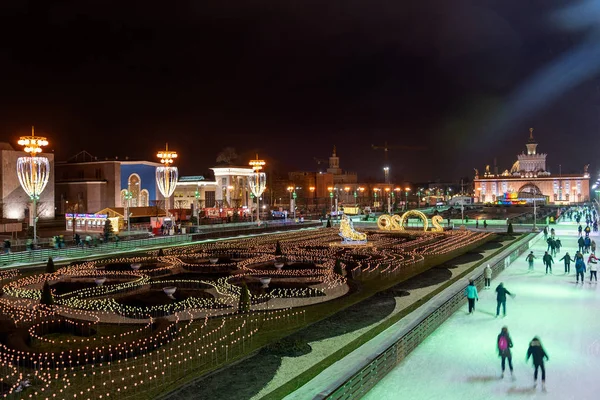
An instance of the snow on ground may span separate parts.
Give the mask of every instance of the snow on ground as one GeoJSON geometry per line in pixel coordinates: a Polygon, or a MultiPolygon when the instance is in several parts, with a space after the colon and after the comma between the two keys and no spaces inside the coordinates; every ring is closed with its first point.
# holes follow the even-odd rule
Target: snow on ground
{"type": "MultiPolygon", "coordinates": [[[[474,315],[467,315],[467,304],[451,317],[370,391],[364,398],[374,400],[397,399],[423,400],[428,399],[504,399],[508,396],[512,399],[600,399],[598,379],[600,368],[600,293],[599,284],[589,284],[589,272],[585,274],[586,284],[576,284],[573,262],[570,275],[564,275],[563,263],[558,261],[567,250],[573,257],[577,249],[575,225],[559,223],[555,228],[563,244],[560,254],[556,257],[552,275],[545,275],[541,261],[546,245],[541,239],[531,249],[537,257],[534,273],[528,272],[524,254],[492,282],[492,290],[482,290],[474,315]],[[538,334],[550,359],[546,364],[546,393],[542,393],[539,375],[537,388],[533,389],[533,366],[525,361],[529,341],[538,334]],[[501,367],[496,348],[496,338],[503,326],[507,326],[514,343],[512,350],[515,380],[511,380],[507,365],[504,379],[500,379],[501,367]],[[495,318],[495,288],[501,281],[516,297],[507,299],[507,318],[495,318]]],[[[600,237],[592,236],[599,244],[600,237]]]]}

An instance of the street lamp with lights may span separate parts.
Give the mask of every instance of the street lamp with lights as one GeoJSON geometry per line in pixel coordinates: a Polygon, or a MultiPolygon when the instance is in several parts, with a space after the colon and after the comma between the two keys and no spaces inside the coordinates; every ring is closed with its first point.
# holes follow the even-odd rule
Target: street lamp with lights
{"type": "Polygon", "coordinates": [[[391,195],[390,197],[391,188],[386,186],[385,191],[387,199],[387,210],[388,214],[391,214],[391,195]]]}
{"type": "Polygon", "coordinates": [[[195,192],[196,208],[195,206],[196,211],[197,225],[197,232],[200,232],[200,224],[199,217],[200,213],[199,208],[199,203],[200,193],[199,188],[200,190],[199,186],[195,192]]]}
{"type": "Polygon", "coordinates": [[[163,166],[157,167],[156,172],[156,180],[159,190],[165,199],[165,206],[166,216],[169,216],[169,199],[172,195],[176,187],[178,178],[178,171],[177,167],[172,166],[174,159],[178,157],[177,152],[168,150],[168,142],[164,151],[158,151],[157,156],[163,166]]]}
{"type": "Polygon", "coordinates": [[[255,196],[257,203],[257,224],[260,225],[260,197],[266,189],[266,174],[260,171],[263,167],[266,164],[264,160],[259,160],[256,154],[256,159],[249,162],[249,164],[252,168],[254,172],[248,182],[253,195],[255,196]]]}
{"type": "Polygon", "coordinates": [[[315,188],[314,186],[310,186],[309,188],[311,195],[311,203],[313,203],[314,205],[315,201],[314,196],[315,188]]]}
{"type": "Polygon", "coordinates": [[[331,216],[331,212],[333,208],[333,187],[328,187],[329,194],[330,200],[330,213],[329,213],[331,216]]]}
{"type": "Polygon", "coordinates": [[[132,192],[128,190],[126,190],[124,194],[124,198],[126,207],[127,228],[128,232],[130,232],[130,202],[133,196],[132,192]]]}
{"type": "Polygon", "coordinates": [[[408,210],[408,194],[411,190],[410,187],[406,187],[405,190],[405,201],[406,205],[405,203],[406,210],[408,210]]]}
{"type": "Polygon", "coordinates": [[[32,201],[32,208],[29,215],[30,225],[33,225],[33,245],[37,244],[37,203],[48,182],[50,173],[50,165],[47,157],[36,156],[42,152],[42,147],[47,146],[49,141],[44,137],[34,135],[34,127],[32,126],[31,136],[23,136],[19,138],[18,144],[24,147],[24,151],[30,154],[30,156],[22,157],[18,157],[16,168],[20,185],[29,196],[32,201]]]}

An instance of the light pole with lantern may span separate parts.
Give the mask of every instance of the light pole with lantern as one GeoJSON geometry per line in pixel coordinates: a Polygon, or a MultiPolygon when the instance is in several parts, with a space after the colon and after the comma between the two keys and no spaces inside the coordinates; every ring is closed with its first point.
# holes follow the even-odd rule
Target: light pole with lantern
{"type": "Polygon", "coordinates": [[[29,196],[32,201],[32,208],[29,215],[30,225],[33,225],[33,244],[37,245],[37,203],[48,182],[50,173],[50,164],[48,158],[37,156],[37,154],[42,152],[42,147],[49,145],[45,137],[35,136],[34,131],[34,127],[32,126],[31,136],[21,136],[17,144],[24,146],[24,151],[31,156],[21,157],[18,158],[16,168],[20,185],[29,196]]]}
{"type": "Polygon", "coordinates": [[[311,195],[311,202],[313,206],[315,202],[314,196],[314,193],[316,188],[314,186],[310,186],[309,188],[311,195]]]}
{"type": "Polygon", "coordinates": [[[330,200],[330,211],[329,215],[331,216],[331,212],[333,208],[333,187],[328,187],[329,194],[330,200]]]}
{"type": "Polygon", "coordinates": [[[254,172],[251,177],[248,181],[250,188],[256,199],[257,209],[257,216],[256,220],[258,225],[260,226],[260,197],[266,189],[266,174],[260,171],[263,167],[266,164],[264,160],[259,160],[256,154],[256,159],[249,162],[249,164],[252,168],[254,172]]]}
{"type": "Polygon", "coordinates": [[[405,190],[405,208],[408,212],[409,205],[408,204],[408,195],[411,190],[410,187],[406,187],[405,190]]]}
{"type": "Polygon", "coordinates": [[[157,167],[156,172],[156,180],[159,190],[165,199],[165,206],[166,216],[169,217],[169,199],[172,195],[176,187],[178,178],[178,171],[177,167],[172,166],[174,159],[178,156],[176,152],[168,150],[168,142],[164,151],[158,151],[157,156],[163,166],[157,167]]]}
{"type": "Polygon", "coordinates": [[[196,191],[195,190],[195,195],[196,207],[195,207],[197,222],[197,232],[200,232],[200,224],[199,217],[200,213],[199,208],[199,200],[200,196],[199,185],[196,191]]]}
{"type": "Polygon", "coordinates": [[[126,208],[127,228],[129,234],[130,232],[130,202],[133,196],[132,192],[128,190],[125,191],[124,197],[126,208]]]}

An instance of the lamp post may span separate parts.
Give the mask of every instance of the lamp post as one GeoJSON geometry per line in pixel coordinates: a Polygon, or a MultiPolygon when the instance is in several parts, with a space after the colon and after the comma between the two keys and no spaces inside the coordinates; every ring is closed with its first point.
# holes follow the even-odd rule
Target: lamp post
{"type": "Polygon", "coordinates": [[[360,187],[359,186],[358,191],[360,194],[360,199],[359,201],[362,205],[363,198],[363,194],[365,190],[365,188],[364,187],[360,187]]]}
{"type": "Polygon", "coordinates": [[[333,187],[328,187],[329,194],[330,200],[330,213],[329,213],[331,216],[331,212],[333,208],[333,187]]]}
{"type": "Polygon", "coordinates": [[[288,185],[287,190],[289,193],[289,202],[290,214],[293,214],[293,217],[291,218],[295,218],[295,213],[294,215],[293,212],[294,208],[292,194],[294,191],[294,186],[289,186],[288,185]]]}
{"type": "Polygon", "coordinates": [[[130,202],[133,196],[132,192],[128,190],[127,190],[124,195],[125,202],[126,208],[127,228],[128,232],[130,232],[130,202]]]}
{"type": "Polygon", "coordinates": [[[253,173],[251,177],[248,181],[251,190],[256,199],[257,209],[257,215],[256,222],[259,227],[261,223],[260,218],[260,197],[266,189],[266,174],[260,171],[266,163],[264,160],[258,160],[258,153],[255,160],[251,160],[249,163],[253,170],[253,173]]]}
{"type": "Polygon", "coordinates": [[[396,206],[397,204],[396,202],[401,200],[401,196],[400,191],[401,193],[401,188],[397,187],[394,190],[394,195],[396,206]],[[396,198],[397,196],[397,200],[396,198]]]}
{"type": "Polygon", "coordinates": [[[406,208],[404,209],[408,210],[408,194],[411,190],[410,187],[406,187],[405,190],[405,206],[406,208]]]}
{"type": "Polygon", "coordinates": [[[309,188],[311,195],[311,202],[314,206],[315,201],[314,198],[315,187],[314,186],[310,186],[309,188]]]}
{"type": "Polygon", "coordinates": [[[157,167],[156,172],[156,180],[159,190],[165,199],[165,206],[166,216],[169,216],[169,199],[172,195],[176,187],[178,178],[178,171],[177,167],[172,166],[175,158],[177,158],[177,152],[168,150],[168,142],[166,144],[165,150],[157,152],[157,156],[163,166],[157,167]]]}
{"type": "Polygon", "coordinates": [[[376,208],[378,203],[377,201],[378,193],[381,189],[379,188],[375,188],[373,189],[374,193],[374,205],[373,203],[374,208],[376,208]]]}
{"type": "Polygon", "coordinates": [[[387,199],[387,210],[388,214],[391,214],[391,200],[390,196],[391,188],[386,186],[385,191],[387,199]]]}
{"type": "Polygon", "coordinates": [[[390,168],[387,166],[386,166],[383,168],[384,172],[384,182],[385,184],[389,184],[389,172],[390,168]]]}
{"type": "Polygon", "coordinates": [[[33,227],[33,245],[37,244],[37,203],[41,195],[47,184],[50,173],[50,165],[47,157],[40,157],[36,155],[42,152],[42,147],[47,146],[48,142],[45,137],[35,136],[34,131],[34,127],[32,126],[31,136],[23,136],[19,138],[18,144],[24,147],[24,151],[31,156],[17,158],[16,170],[20,185],[29,196],[32,201],[32,208],[29,217],[29,222],[33,227]]]}
{"type": "Polygon", "coordinates": [[[195,190],[196,209],[197,227],[197,232],[199,232],[200,225],[199,218],[199,213],[200,215],[199,208],[199,200],[200,196],[199,185],[196,191],[195,190]]]}

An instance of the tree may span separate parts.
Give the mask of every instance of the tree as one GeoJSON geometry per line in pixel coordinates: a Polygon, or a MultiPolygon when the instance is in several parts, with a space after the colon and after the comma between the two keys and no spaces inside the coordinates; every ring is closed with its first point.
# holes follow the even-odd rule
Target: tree
{"type": "Polygon", "coordinates": [[[339,275],[342,276],[344,275],[343,270],[342,264],[340,259],[337,259],[334,268],[334,272],[339,275]]]}
{"type": "Polygon", "coordinates": [[[281,246],[279,239],[276,243],[275,255],[278,256],[284,255],[283,254],[281,246]]]}
{"type": "Polygon", "coordinates": [[[41,295],[40,304],[50,306],[54,304],[53,296],[48,281],[45,281],[43,286],[41,295]]]}
{"type": "Polygon", "coordinates": [[[232,147],[226,147],[217,155],[216,162],[218,163],[222,163],[230,165],[234,164],[238,157],[236,150],[232,147]]]}
{"type": "Polygon", "coordinates": [[[249,312],[251,303],[250,298],[250,293],[248,288],[245,282],[243,281],[242,283],[238,307],[238,311],[241,312],[249,312]]]}
{"type": "Polygon", "coordinates": [[[49,257],[47,263],[45,272],[51,274],[55,272],[57,272],[56,271],[52,257],[49,257]]]}
{"type": "Polygon", "coordinates": [[[109,218],[107,218],[104,226],[103,233],[105,241],[106,242],[107,242],[111,239],[114,234],[112,226],[112,224],[109,218]]]}
{"type": "Polygon", "coordinates": [[[507,233],[509,234],[513,234],[514,232],[512,222],[509,222],[507,229],[507,233]]]}

